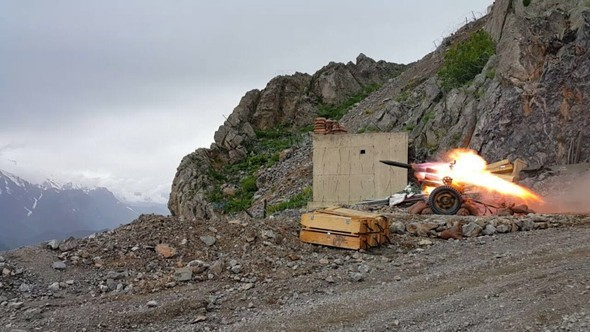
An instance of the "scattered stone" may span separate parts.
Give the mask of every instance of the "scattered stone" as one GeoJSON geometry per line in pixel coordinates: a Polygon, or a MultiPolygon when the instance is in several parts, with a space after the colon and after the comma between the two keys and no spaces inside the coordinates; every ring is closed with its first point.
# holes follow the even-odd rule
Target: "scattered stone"
{"type": "Polygon", "coordinates": [[[263,230],[261,233],[262,238],[267,239],[274,239],[276,237],[275,233],[271,230],[263,230]]]}
{"type": "Polygon", "coordinates": [[[207,317],[203,315],[200,315],[196,317],[191,323],[192,324],[194,324],[208,320],[207,319],[207,317]]]}
{"type": "Polygon", "coordinates": [[[531,231],[535,229],[535,222],[532,220],[528,219],[522,221],[521,230],[524,231],[531,231]]]}
{"type": "Polygon", "coordinates": [[[2,256],[0,256],[0,263],[4,263],[5,261],[4,257],[2,256]]]}
{"type": "Polygon", "coordinates": [[[394,280],[397,281],[401,281],[402,279],[402,277],[398,275],[396,275],[395,277],[394,275],[394,280]]]}
{"type": "Polygon", "coordinates": [[[213,246],[216,242],[216,238],[213,236],[202,236],[199,238],[205,245],[209,246],[213,246]]]}
{"type": "Polygon", "coordinates": [[[171,258],[175,256],[176,256],[177,252],[175,248],[169,245],[164,243],[159,243],[161,244],[156,245],[155,250],[158,254],[165,258],[171,258]]]}
{"type": "Polygon", "coordinates": [[[53,291],[51,292],[55,292],[59,291],[60,287],[59,282],[56,282],[52,283],[52,284],[48,286],[48,290],[53,291]]]}
{"type": "Polygon", "coordinates": [[[206,263],[201,260],[191,260],[187,265],[187,267],[201,267],[206,266],[206,263]]]}
{"type": "Polygon", "coordinates": [[[390,227],[390,231],[393,233],[399,234],[403,234],[406,233],[406,228],[404,223],[399,221],[395,221],[397,222],[393,222],[390,227]]]}
{"type": "Polygon", "coordinates": [[[325,278],[325,281],[329,283],[334,283],[335,281],[333,277],[331,276],[329,276],[325,278]]]}
{"type": "Polygon", "coordinates": [[[147,307],[156,307],[160,304],[157,301],[153,300],[147,302],[147,307]]]}
{"type": "Polygon", "coordinates": [[[11,275],[12,271],[11,270],[7,268],[3,268],[2,271],[2,275],[3,277],[7,277],[11,275]]]}
{"type": "Polygon", "coordinates": [[[497,233],[506,233],[510,232],[512,227],[506,224],[500,224],[495,227],[497,233]]]}
{"type": "Polygon", "coordinates": [[[59,250],[63,252],[68,251],[70,251],[76,249],[78,246],[78,241],[73,237],[71,237],[59,243],[59,250]]]}
{"type": "Polygon", "coordinates": [[[218,275],[222,273],[223,269],[223,262],[222,260],[218,260],[214,262],[209,269],[209,272],[215,275],[218,275]]]}
{"type": "Polygon", "coordinates": [[[65,283],[68,285],[73,285],[74,284],[74,280],[67,280],[65,283]]]}
{"type": "Polygon", "coordinates": [[[62,270],[66,269],[66,265],[65,262],[61,261],[57,261],[52,263],[52,268],[58,270],[62,270]]]}
{"type": "Polygon", "coordinates": [[[8,302],[8,307],[16,309],[22,308],[24,306],[24,302],[10,302],[9,304],[8,302]]]}
{"type": "Polygon", "coordinates": [[[231,267],[231,272],[235,274],[239,274],[242,270],[242,266],[240,265],[235,265],[231,267]]]}
{"type": "Polygon", "coordinates": [[[107,279],[111,279],[116,280],[122,279],[128,276],[128,273],[124,272],[118,273],[120,272],[113,271],[109,271],[106,276],[107,279]]]}
{"type": "Polygon", "coordinates": [[[240,288],[242,290],[248,290],[253,288],[254,287],[254,283],[247,283],[243,284],[240,288]]]}
{"type": "Polygon", "coordinates": [[[491,224],[487,224],[483,230],[482,233],[482,235],[488,235],[486,236],[494,235],[496,232],[496,227],[491,224]]]}
{"type": "Polygon", "coordinates": [[[429,246],[433,244],[433,242],[427,239],[423,239],[418,242],[419,247],[420,246],[429,246]]]}
{"type": "Polygon", "coordinates": [[[185,237],[180,243],[181,246],[183,246],[187,244],[188,242],[188,241],[185,237]]]}
{"type": "Polygon", "coordinates": [[[358,271],[359,272],[365,274],[369,272],[370,272],[371,268],[367,265],[364,264],[360,265],[359,265],[357,269],[358,271]]]}
{"type": "Polygon", "coordinates": [[[32,288],[29,284],[25,283],[22,283],[19,287],[19,291],[24,293],[25,292],[29,292],[33,289],[32,288]]]}
{"type": "Polygon", "coordinates": [[[48,242],[47,241],[47,246],[49,249],[56,250],[59,248],[59,241],[58,241],[54,239],[48,242]]]}
{"type": "Polygon", "coordinates": [[[329,260],[325,258],[323,258],[319,260],[319,263],[325,265],[329,264],[329,260]]]}
{"type": "Polygon", "coordinates": [[[482,227],[480,226],[475,222],[470,222],[462,227],[462,230],[463,236],[470,237],[475,237],[481,234],[482,230],[482,227]]]}
{"type": "Polygon", "coordinates": [[[356,282],[360,282],[363,281],[364,277],[362,273],[352,273],[350,276],[352,280],[356,282]]]}
{"type": "Polygon", "coordinates": [[[176,281],[180,282],[189,281],[192,279],[192,269],[188,268],[177,268],[174,273],[173,277],[176,281]]]}

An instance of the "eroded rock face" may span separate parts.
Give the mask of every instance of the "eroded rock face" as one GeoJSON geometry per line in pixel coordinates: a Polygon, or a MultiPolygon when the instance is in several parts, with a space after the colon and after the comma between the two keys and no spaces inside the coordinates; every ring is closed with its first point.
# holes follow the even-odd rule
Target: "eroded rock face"
{"type": "Polygon", "coordinates": [[[214,142],[209,149],[199,149],[183,158],[174,179],[168,206],[173,215],[193,219],[208,219],[216,217],[214,210],[207,200],[206,195],[211,185],[211,170],[243,160],[249,153],[247,146],[256,136],[255,130],[268,130],[282,125],[297,128],[312,124],[321,104],[337,104],[361,92],[367,85],[382,84],[402,71],[405,66],[381,61],[377,62],[362,54],[357,57],[356,63],[330,63],[313,75],[298,73],[287,76],[279,76],[272,79],[264,89],[248,91],[222,126],[215,132],[214,142]]]}
{"type": "Polygon", "coordinates": [[[411,140],[411,155],[418,160],[426,160],[451,148],[468,147],[478,151],[488,160],[525,158],[533,169],[548,165],[590,161],[590,144],[588,126],[590,122],[590,84],[590,8],[579,1],[533,1],[525,8],[521,1],[497,0],[491,14],[466,26],[447,39],[441,48],[425,57],[393,81],[366,99],[344,117],[343,124],[352,132],[369,123],[376,123],[382,131],[409,131],[411,140]],[[446,47],[463,39],[482,28],[488,31],[497,44],[496,51],[480,74],[470,83],[460,88],[445,92],[440,89],[435,74],[441,64],[446,47]]]}

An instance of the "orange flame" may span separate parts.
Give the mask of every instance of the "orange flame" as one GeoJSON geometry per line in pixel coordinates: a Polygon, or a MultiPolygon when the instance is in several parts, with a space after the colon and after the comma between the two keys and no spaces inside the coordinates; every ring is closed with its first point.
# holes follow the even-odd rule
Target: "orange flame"
{"type": "Polygon", "coordinates": [[[420,168],[417,170],[416,175],[420,180],[425,180],[431,183],[437,183],[443,185],[443,177],[451,177],[454,184],[473,186],[481,188],[508,196],[517,197],[521,199],[539,202],[543,201],[541,197],[530,190],[495,175],[486,169],[487,162],[473,150],[463,149],[456,149],[449,152],[446,157],[447,162],[443,162],[420,164],[420,168]]]}

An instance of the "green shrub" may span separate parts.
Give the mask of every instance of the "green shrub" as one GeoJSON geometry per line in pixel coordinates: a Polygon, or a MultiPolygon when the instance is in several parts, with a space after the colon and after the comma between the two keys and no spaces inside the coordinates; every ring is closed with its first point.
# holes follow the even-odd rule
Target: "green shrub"
{"type": "Polygon", "coordinates": [[[241,184],[241,188],[243,192],[256,192],[258,188],[257,189],[256,182],[256,178],[253,176],[249,176],[242,179],[241,184]]]}
{"type": "Polygon", "coordinates": [[[410,132],[416,127],[413,125],[407,125],[403,127],[403,131],[410,132]]]}
{"type": "Polygon", "coordinates": [[[459,87],[472,80],[476,75],[480,73],[490,57],[495,53],[495,44],[491,37],[487,32],[480,30],[472,35],[466,40],[447,50],[445,54],[443,67],[438,72],[438,76],[442,82],[442,88],[447,91],[451,89],[459,87]]]}
{"type": "Polygon", "coordinates": [[[523,4],[526,8],[527,7],[530,5],[531,1],[532,0],[523,0],[523,4]]]}
{"type": "Polygon", "coordinates": [[[305,187],[303,191],[291,197],[289,200],[267,207],[267,213],[271,214],[288,209],[292,209],[299,208],[306,206],[309,201],[313,198],[313,192],[311,187],[305,187]]]}

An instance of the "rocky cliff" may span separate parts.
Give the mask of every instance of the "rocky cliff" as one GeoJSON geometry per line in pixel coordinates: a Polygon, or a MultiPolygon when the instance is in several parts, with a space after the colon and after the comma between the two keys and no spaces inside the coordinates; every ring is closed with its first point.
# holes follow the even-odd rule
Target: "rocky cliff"
{"type": "Polygon", "coordinates": [[[529,2],[518,0],[497,0],[489,15],[464,27],[444,42],[442,47],[428,55],[407,71],[362,102],[344,117],[344,124],[356,131],[369,123],[384,131],[408,130],[412,140],[411,151],[415,159],[423,160],[454,147],[468,147],[478,151],[488,160],[519,157],[527,160],[531,169],[550,165],[590,161],[590,146],[588,127],[590,123],[590,110],[587,106],[590,99],[590,10],[588,2],[574,1],[533,0],[529,2]],[[436,74],[443,65],[445,54],[456,45],[481,29],[485,30],[495,42],[495,55],[491,56],[479,74],[462,86],[446,91],[441,86],[440,78],[436,74]]]}
{"type": "MultiPolygon", "coordinates": [[[[362,54],[357,57],[356,63],[330,63],[312,75],[300,73],[273,78],[264,89],[248,91],[225,122],[215,133],[214,142],[209,149],[201,148],[183,158],[174,179],[168,207],[173,215],[188,218],[212,218],[216,216],[212,197],[218,190],[216,182],[220,176],[233,178],[224,180],[225,194],[230,197],[235,195],[235,188],[250,173],[236,168],[232,174],[220,174],[221,170],[230,165],[238,163],[259,152],[256,147],[259,136],[276,136],[285,133],[298,133],[312,124],[314,118],[323,110],[346,102],[378,87],[400,73],[406,66],[371,59],[362,54]],[[281,132],[272,132],[279,127],[281,132]]],[[[251,171],[249,159],[246,166],[251,171]]],[[[244,201],[253,197],[243,197],[244,201]]]]}
{"type": "MultiPolygon", "coordinates": [[[[530,169],[541,169],[545,166],[590,161],[590,143],[588,139],[590,83],[590,5],[587,1],[523,0],[497,0],[488,15],[465,26],[444,40],[439,48],[405,69],[401,74],[392,79],[401,66],[373,61],[363,56],[358,57],[356,64],[330,64],[313,75],[299,74],[274,78],[263,91],[254,90],[247,93],[223,126],[215,133],[215,142],[210,149],[200,149],[184,158],[178,170],[172,189],[169,206],[174,215],[190,218],[209,218],[215,215],[210,193],[212,184],[227,180],[211,170],[218,170],[229,164],[242,162],[255,150],[251,143],[259,138],[260,131],[292,125],[299,128],[308,124],[327,105],[341,105],[367,87],[382,83],[379,88],[346,109],[342,122],[349,132],[384,131],[408,131],[410,136],[410,157],[417,161],[430,159],[451,148],[468,147],[477,151],[488,160],[523,158],[528,161],[530,169]],[[476,59],[475,63],[455,63],[458,68],[476,66],[473,76],[457,78],[449,85],[449,63],[458,61],[461,51],[476,59]],[[488,48],[477,48],[482,44],[488,48]]],[[[285,150],[281,159],[275,163],[267,163],[255,172],[240,171],[243,177],[249,174],[257,180],[252,195],[246,198],[255,211],[261,211],[263,200],[268,199],[272,205],[299,196],[311,182],[311,138],[305,137],[294,142],[295,148],[285,150]]],[[[230,195],[236,189],[224,187],[230,195]]]]}

